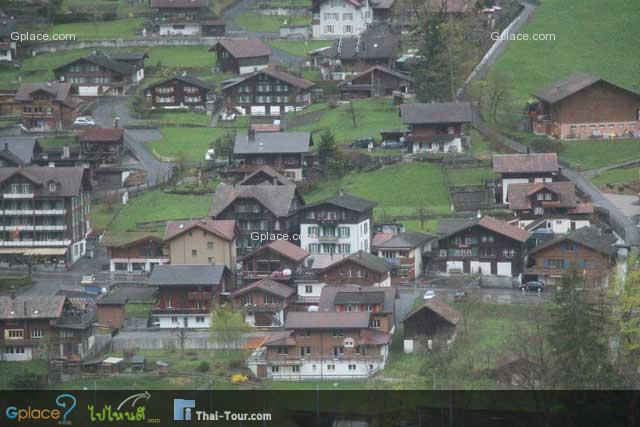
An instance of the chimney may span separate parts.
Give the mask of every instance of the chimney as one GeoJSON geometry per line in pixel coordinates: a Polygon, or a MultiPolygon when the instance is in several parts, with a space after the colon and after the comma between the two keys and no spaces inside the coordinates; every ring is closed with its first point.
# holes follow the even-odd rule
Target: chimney
{"type": "Polygon", "coordinates": [[[248,130],[248,140],[251,141],[255,141],[255,139],[256,133],[255,128],[251,127],[248,130]]]}

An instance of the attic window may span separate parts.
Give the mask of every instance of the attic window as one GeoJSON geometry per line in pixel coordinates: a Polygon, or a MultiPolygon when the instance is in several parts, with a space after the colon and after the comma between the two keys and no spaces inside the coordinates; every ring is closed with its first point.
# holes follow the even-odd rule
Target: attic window
{"type": "Polygon", "coordinates": [[[55,192],[56,190],[56,184],[54,182],[50,182],[52,183],[49,183],[49,192],[55,192]]]}

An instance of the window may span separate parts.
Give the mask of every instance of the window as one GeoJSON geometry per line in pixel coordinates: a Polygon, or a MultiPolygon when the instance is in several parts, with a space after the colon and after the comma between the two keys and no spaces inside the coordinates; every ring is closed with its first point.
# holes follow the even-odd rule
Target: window
{"type": "Polygon", "coordinates": [[[279,373],[279,366],[271,366],[271,372],[274,373],[279,373]]]}
{"type": "Polygon", "coordinates": [[[300,347],[300,356],[303,357],[311,354],[311,347],[307,346],[303,347],[300,347]]]}
{"type": "Polygon", "coordinates": [[[331,25],[326,25],[324,28],[324,32],[327,33],[331,34],[334,33],[334,27],[331,25]]]}
{"type": "Polygon", "coordinates": [[[207,259],[209,264],[213,264],[214,262],[214,258],[212,257],[208,257],[207,259]]]}
{"type": "Polygon", "coordinates": [[[171,318],[171,322],[175,324],[179,323],[178,322],[178,318],[174,316],[172,317],[171,318]]]}
{"type": "Polygon", "coordinates": [[[38,338],[42,338],[44,335],[43,331],[40,329],[33,329],[31,332],[31,338],[35,338],[34,339],[38,338]]]}
{"type": "Polygon", "coordinates": [[[545,193],[545,200],[547,201],[551,201],[552,199],[552,194],[550,193],[545,193]]]}
{"type": "Polygon", "coordinates": [[[252,297],[242,297],[241,300],[241,305],[245,306],[247,305],[251,305],[253,304],[253,300],[252,297]]]}
{"type": "Polygon", "coordinates": [[[276,304],[277,302],[276,297],[271,295],[265,295],[264,300],[265,304],[276,304]]]}
{"type": "Polygon", "coordinates": [[[193,257],[197,256],[197,251],[196,249],[192,249],[192,256],[195,256],[193,257]]]}
{"type": "Polygon", "coordinates": [[[353,27],[350,25],[347,25],[343,26],[343,32],[346,33],[352,33],[353,31],[353,27]]]}
{"type": "Polygon", "coordinates": [[[538,193],[536,196],[536,197],[538,201],[542,201],[544,198],[544,194],[542,193],[538,193]]]}
{"type": "Polygon", "coordinates": [[[310,336],[310,331],[305,329],[299,333],[299,336],[302,338],[309,338],[310,336]]]}
{"type": "Polygon", "coordinates": [[[353,19],[353,13],[343,13],[343,20],[348,21],[354,20],[353,19]]]}
{"type": "Polygon", "coordinates": [[[381,326],[380,320],[378,319],[372,319],[371,322],[370,327],[373,328],[380,328],[381,326]]]}
{"type": "Polygon", "coordinates": [[[328,364],[327,366],[327,370],[330,371],[335,370],[335,365],[331,364],[328,364]]]}
{"type": "Polygon", "coordinates": [[[282,355],[288,355],[288,348],[286,347],[277,347],[277,354],[282,355]]]}
{"type": "Polygon", "coordinates": [[[313,292],[313,286],[309,285],[306,285],[305,288],[305,293],[309,294],[313,292]]]}
{"type": "Polygon", "coordinates": [[[208,243],[207,241],[207,248],[209,249],[213,249],[214,247],[214,243],[213,241],[209,241],[208,243]]]}
{"type": "Polygon", "coordinates": [[[301,372],[300,371],[300,366],[296,365],[292,366],[292,372],[297,373],[301,372]]]}
{"type": "Polygon", "coordinates": [[[22,189],[22,193],[30,193],[31,191],[31,185],[27,183],[23,183],[21,187],[22,189]]]}
{"type": "Polygon", "coordinates": [[[356,370],[356,365],[354,364],[349,364],[348,366],[348,370],[350,370],[351,371],[356,370]]]}
{"type": "Polygon", "coordinates": [[[201,309],[205,308],[205,304],[204,301],[200,300],[195,300],[194,304],[196,309],[201,309]]]}
{"type": "Polygon", "coordinates": [[[535,207],[534,210],[534,215],[543,215],[544,213],[544,208],[542,207],[535,207]]]}
{"type": "Polygon", "coordinates": [[[8,329],[6,330],[5,331],[5,339],[21,339],[24,337],[24,333],[23,329],[8,329]]]}
{"type": "Polygon", "coordinates": [[[54,183],[49,183],[49,192],[55,192],[56,190],[56,184],[54,183]]]}
{"type": "Polygon", "coordinates": [[[333,353],[334,357],[340,356],[344,355],[344,347],[342,346],[334,346],[333,349],[333,353]]]}
{"type": "Polygon", "coordinates": [[[205,317],[203,316],[196,316],[196,323],[204,323],[205,319],[205,317]]]}

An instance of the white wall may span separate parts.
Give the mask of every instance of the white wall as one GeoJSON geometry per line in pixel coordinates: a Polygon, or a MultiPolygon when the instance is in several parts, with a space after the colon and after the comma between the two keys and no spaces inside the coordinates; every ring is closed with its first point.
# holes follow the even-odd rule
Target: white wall
{"type": "Polygon", "coordinates": [[[259,65],[241,66],[239,69],[240,74],[245,74],[264,69],[268,67],[268,64],[262,64],[264,65],[259,65]]]}
{"type": "MultiPolygon", "coordinates": [[[[370,248],[371,224],[368,218],[356,224],[336,224],[336,232],[339,227],[349,227],[349,237],[340,237],[330,241],[322,241],[323,243],[350,244],[350,249],[349,254],[351,254],[362,250],[366,252],[370,252],[370,248]]],[[[310,244],[321,243],[321,240],[309,234],[309,227],[316,226],[316,224],[304,223],[301,226],[300,241],[301,239],[301,247],[310,252],[310,244]]]]}
{"type": "Polygon", "coordinates": [[[78,86],[78,92],[79,96],[98,96],[98,90],[99,86],[95,85],[96,86],[88,86],[84,85],[86,86],[78,86]]]}
{"type": "MultiPolygon", "coordinates": [[[[552,230],[555,234],[565,234],[573,231],[571,226],[572,222],[574,222],[576,230],[590,225],[590,220],[577,220],[573,221],[569,218],[553,218],[546,221],[544,228],[552,230]]],[[[525,220],[523,221],[519,221],[519,225],[521,228],[525,228],[534,221],[532,220],[525,220]]]]}
{"type": "Polygon", "coordinates": [[[423,142],[421,147],[421,143],[417,142],[413,143],[413,153],[430,152],[461,152],[463,151],[461,138],[454,138],[453,140],[445,143],[442,150],[440,150],[440,143],[427,143],[423,142]]]}
{"type": "Polygon", "coordinates": [[[209,328],[211,323],[209,314],[203,314],[199,316],[204,316],[204,322],[196,322],[196,315],[191,315],[179,314],[174,316],[168,315],[154,315],[159,321],[159,328],[184,328],[184,317],[188,318],[188,328],[209,328]],[[172,322],[172,317],[177,317],[177,323],[172,322]]]}
{"type": "Polygon", "coordinates": [[[373,11],[367,0],[365,7],[358,8],[345,1],[338,5],[332,6],[332,0],[325,0],[320,7],[319,19],[320,25],[314,25],[312,29],[314,38],[335,38],[347,36],[356,36],[362,33],[373,20],[373,11]],[[327,19],[327,14],[334,14],[338,13],[338,19],[327,19]],[[345,20],[344,13],[351,13],[353,20],[345,20]],[[328,31],[327,26],[333,26],[333,32],[328,31]],[[346,32],[347,25],[352,27],[350,32],[346,32]]]}
{"type": "Polygon", "coordinates": [[[297,288],[297,292],[298,296],[303,297],[315,297],[320,298],[322,290],[326,283],[298,283],[297,288]],[[311,292],[306,292],[306,286],[311,286],[311,292]]]}
{"type": "Polygon", "coordinates": [[[177,29],[173,28],[173,24],[161,24],[159,27],[159,34],[163,36],[172,35],[197,35],[201,34],[201,25],[198,23],[191,23],[189,24],[184,24],[184,29],[177,29]]]}

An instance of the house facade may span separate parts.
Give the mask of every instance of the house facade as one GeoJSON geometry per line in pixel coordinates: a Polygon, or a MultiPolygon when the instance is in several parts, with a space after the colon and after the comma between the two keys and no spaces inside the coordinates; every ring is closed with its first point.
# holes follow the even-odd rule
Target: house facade
{"type": "Polygon", "coordinates": [[[449,102],[445,103],[412,103],[400,105],[400,114],[403,123],[409,127],[409,132],[407,139],[414,153],[432,152],[450,152],[459,153],[465,151],[471,143],[467,130],[473,118],[471,104],[466,102],[449,102]]]}
{"type": "Polygon", "coordinates": [[[315,39],[330,39],[342,37],[350,37],[362,34],[368,27],[371,23],[384,21],[389,18],[390,12],[393,5],[393,0],[314,0],[312,6],[312,37],[315,39]]]}
{"type": "Polygon", "coordinates": [[[433,266],[442,272],[451,273],[477,274],[491,276],[520,277],[523,271],[524,246],[529,237],[529,233],[518,227],[488,216],[477,219],[457,221],[443,221],[439,226],[439,237],[437,253],[434,248],[433,266]]]}
{"type": "Polygon", "coordinates": [[[119,233],[107,232],[102,240],[102,244],[106,247],[109,258],[109,269],[111,272],[134,273],[138,273],[142,274],[151,272],[155,266],[169,263],[170,259],[166,253],[167,252],[165,243],[160,236],[146,232],[131,232],[119,233]]]}
{"type": "Polygon", "coordinates": [[[223,73],[244,74],[255,72],[268,67],[272,52],[270,48],[259,39],[244,40],[238,39],[222,39],[208,50],[216,53],[216,70],[223,73]]]}
{"type": "Polygon", "coordinates": [[[298,111],[307,106],[311,103],[311,89],[314,83],[288,73],[269,67],[221,83],[221,92],[225,107],[243,115],[258,115],[279,116],[287,112],[298,111]]]}
{"type": "Polygon", "coordinates": [[[265,278],[249,284],[233,291],[229,296],[234,308],[241,310],[244,316],[245,322],[252,326],[263,327],[283,327],[285,319],[285,314],[289,305],[295,299],[295,288],[281,283],[271,279],[265,278]]]}
{"type": "Polygon", "coordinates": [[[317,278],[322,282],[328,285],[354,285],[374,287],[391,287],[391,265],[383,259],[364,251],[359,251],[337,261],[318,271],[317,278]]]}
{"type": "Polygon", "coordinates": [[[5,253],[33,255],[44,261],[71,265],[87,253],[86,237],[91,230],[89,221],[91,200],[90,195],[91,185],[84,167],[49,167],[27,166],[15,168],[0,168],[0,189],[2,193],[1,224],[4,231],[0,233],[0,247],[5,248],[5,253]]]}
{"type": "Polygon", "coordinates": [[[333,197],[307,205],[299,211],[300,223],[300,245],[311,254],[351,254],[361,251],[370,252],[372,230],[371,230],[374,202],[341,192],[333,197]]]}
{"type": "Polygon", "coordinates": [[[146,99],[149,101],[152,109],[159,108],[167,109],[184,108],[194,108],[198,107],[202,109],[215,101],[215,85],[190,76],[174,76],[154,83],[146,87],[144,91],[146,99]]]}
{"type": "Polygon", "coordinates": [[[14,100],[17,105],[22,125],[30,130],[53,131],[60,131],[68,129],[72,126],[76,117],[76,112],[78,105],[73,99],[71,91],[71,84],[67,83],[52,82],[48,83],[23,83],[16,94],[14,100]]]}
{"type": "Polygon", "coordinates": [[[373,247],[373,251],[392,265],[391,280],[391,284],[411,283],[424,274],[425,264],[423,259],[426,254],[431,252],[432,246],[432,242],[437,236],[419,232],[403,232],[384,241],[378,245],[373,247]]]}
{"type": "Polygon", "coordinates": [[[117,165],[121,158],[124,148],[124,130],[120,128],[91,128],[84,131],[77,137],[81,148],[80,153],[82,158],[94,165],[117,165]]]}
{"type": "Polygon", "coordinates": [[[227,292],[231,277],[228,268],[222,265],[160,265],[155,268],[150,277],[150,285],[158,287],[159,291],[158,305],[152,310],[152,315],[156,320],[158,327],[174,329],[179,328],[209,328],[211,324],[210,314],[213,306],[218,300],[220,294],[227,292]]]}
{"type": "Polygon", "coordinates": [[[397,95],[402,98],[410,98],[415,96],[414,87],[414,79],[408,75],[383,66],[378,65],[370,68],[349,78],[346,79],[338,84],[341,96],[344,99],[364,98],[397,95]]]}
{"type": "Polygon", "coordinates": [[[640,135],[640,94],[595,76],[584,73],[575,73],[562,80],[558,81],[534,94],[538,101],[527,107],[532,129],[535,134],[561,139],[579,139],[633,137],[640,135]]]}
{"type": "Polygon", "coordinates": [[[499,174],[500,178],[496,190],[497,203],[507,204],[508,200],[509,184],[544,183],[558,181],[560,177],[560,168],[558,162],[556,153],[541,153],[539,154],[521,154],[493,155],[492,162],[493,172],[499,174]]]}
{"type": "Polygon", "coordinates": [[[61,82],[71,83],[75,93],[81,96],[90,97],[104,95],[123,95],[132,87],[140,82],[144,75],[144,69],[123,61],[118,61],[105,54],[96,54],[77,59],[58,67],[53,70],[57,80],[61,82]]]}
{"type": "Polygon", "coordinates": [[[205,0],[150,0],[150,6],[153,12],[152,22],[155,32],[162,36],[195,36],[202,34],[202,27],[200,21],[201,17],[205,16],[208,10],[208,2],[205,0]]]}
{"type": "Polygon", "coordinates": [[[305,261],[309,255],[307,251],[296,245],[286,240],[275,240],[263,246],[262,246],[238,259],[242,264],[241,276],[244,283],[248,283],[265,278],[270,278],[277,281],[288,283],[294,279],[297,273],[301,271],[305,266],[305,261]]]}

